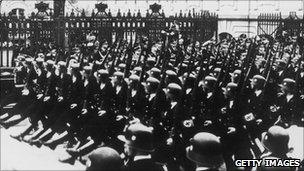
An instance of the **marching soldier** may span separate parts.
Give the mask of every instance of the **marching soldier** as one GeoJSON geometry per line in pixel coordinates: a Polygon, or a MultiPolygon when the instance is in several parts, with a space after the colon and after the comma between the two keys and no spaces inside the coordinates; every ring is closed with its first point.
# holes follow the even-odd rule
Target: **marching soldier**
{"type": "Polygon", "coordinates": [[[127,84],[125,80],[124,79],[124,74],[121,72],[118,71],[114,73],[113,85],[115,89],[115,107],[116,113],[119,113],[119,115],[125,115],[126,106],[127,94],[127,84]]]}
{"type": "MultiPolygon", "coordinates": [[[[266,148],[265,152],[259,157],[262,159],[290,159],[287,155],[287,154],[290,150],[289,146],[288,145],[290,138],[290,136],[286,129],[283,128],[279,126],[273,126],[268,129],[268,131],[263,133],[262,136],[262,145],[266,148]]],[[[263,171],[272,170],[278,170],[278,171],[282,170],[287,171],[292,171],[297,169],[293,167],[265,167],[264,161],[262,167],[261,167],[257,169],[263,171]]]]}
{"type": "Polygon", "coordinates": [[[186,148],[186,154],[188,159],[192,161],[195,165],[195,168],[194,168],[190,170],[200,171],[204,171],[202,170],[209,171],[225,171],[226,167],[224,161],[222,150],[223,148],[220,141],[218,137],[210,133],[204,132],[198,132],[194,137],[190,139],[190,146],[186,148]]]}
{"type": "Polygon", "coordinates": [[[248,114],[250,113],[255,117],[249,125],[251,125],[251,129],[250,131],[252,136],[255,137],[259,137],[260,139],[259,135],[268,128],[271,124],[269,113],[270,113],[269,108],[270,105],[268,101],[267,94],[265,94],[264,86],[266,81],[266,80],[263,76],[259,75],[255,75],[251,80],[249,92],[246,92],[246,96],[247,102],[245,111],[242,113],[248,114]]]}
{"type": "Polygon", "coordinates": [[[121,171],[123,164],[123,162],[119,154],[115,149],[108,147],[100,147],[89,154],[88,159],[86,162],[86,171],[121,171]]]}
{"type": "Polygon", "coordinates": [[[296,84],[295,80],[289,78],[285,78],[282,83],[282,84],[278,85],[281,87],[281,91],[278,95],[277,102],[277,106],[275,106],[279,117],[277,121],[276,120],[276,124],[282,125],[284,127],[288,127],[292,124],[293,124],[298,120],[300,120],[300,106],[299,101],[300,103],[299,95],[297,92],[296,88],[296,84]]]}
{"type": "Polygon", "coordinates": [[[128,98],[128,103],[129,103],[128,107],[130,108],[128,112],[130,113],[141,120],[145,119],[144,118],[144,113],[145,107],[144,109],[145,101],[145,91],[144,87],[141,83],[140,81],[140,77],[136,75],[132,75],[129,77],[129,81],[128,98]]]}
{"type": "Polygon", "coordinates": [[[214,131],[214,128],[218,111],[221,105],[220,101],[221,97],[220,92],[216,86],[216,82],[217,82],[216,78],[210,76],[206,76],[202,81],[200,81],[197,95],[196,99],[198,100],[199,104],[194,111],[197,112],[197,116],[195,116],[194,124],[197,129],[200,130],[205,130],[214,131]]]}
{"type": "Polygon", "coordinates": [[[233,163],[232,156],[234,155],[235,160],[244,158],[248,159],[252,157],[250,150],[250,146],[251,144],[247,132],[244,127],[245,121],[242,115],[241,111],[241,107],[236,99],[238,86],[236,83],[227,83],[227,87],[223,88],[224,99],[224,103],[220,111],[220,115],[218,118],[218,128],[217,133],[219,133],[224,148],[223,152],[228,169],[235,169],[233,163]]]}
{"type": "Polygon", "coordinates": [[[162,166],[155,163],[152,158],[152,154],[154,150],[153,137],[153,128],[149,127],[146,126],[140,123],[134,123],[127,127],[126,130],[123,135],[118,136],[119,139],[124,142],[125,167],[122,169],[125,171],[140,171],[144,170],[151,171],[163,171],[163,170],[162,166]]]}

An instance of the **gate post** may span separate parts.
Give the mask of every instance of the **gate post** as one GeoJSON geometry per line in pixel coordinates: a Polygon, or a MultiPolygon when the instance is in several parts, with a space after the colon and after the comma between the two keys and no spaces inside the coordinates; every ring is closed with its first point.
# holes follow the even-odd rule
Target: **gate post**
{"type": "Polygon", "coordinates": [[[54,21],[54,40],[56,44],[60,47],[64,48],[65,42],[65,26],[64,13],[65,1],[67,0],[54,0],[54,13],[53,17],[54,21]]]}

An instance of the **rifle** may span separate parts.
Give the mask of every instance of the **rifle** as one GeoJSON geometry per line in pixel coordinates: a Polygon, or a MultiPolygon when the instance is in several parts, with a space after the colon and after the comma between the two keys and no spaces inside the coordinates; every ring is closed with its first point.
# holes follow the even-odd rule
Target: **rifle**
{"type": "Polygon", "coordinates": [[[269,42],[267,47],[264,59],[268,59],[266,61],[266,65],[265,70],[264,70],[262,75],[265,77],[266,76],[266,72],[267,74],[269,69],[271,68],[268,68],[272,65],[270,65],[271,61],[270,63],[272,53],[271,52],[271,51],[273,47],[273,42],[269,42]]]}
{"type": "Polygon", "coordinates": [[[126,66],[124,76],[125,78],[129,76],[129,73],[132,61],[133,52],[134,50],[132,44],[132,36],[131,38],[131,42],[130,42],[127,50],[126,51],[127,56],[126,61],[126,66]]]}
{"type": "Polygon", "coordinates": [[[107,52],[105,56],[105,57],[101,63],[101,66],[104,66],[105,62],[106,63],[109,56],[109,55],[112,51],[115,46],[116,42],[117,44],[118,39],[117,37],[115,41],[110,48],[108,48],[107,52]]]}
{"type": "Polygon", "coordinates": [[[140,82],[142,82],[146,71],[146,63],[148,56],[149,52],[151,51],[151,47],[152,45],[150,41],[148,43],[148,48],[146,49],[142,49],[141,54],[144,53],[145,50],[144,60],[142,66],[142,71],[140,77],[140,82]]]}
{"type": "Polygon", "coordinates": [[[113,57],[111,66],[109,68],[109,75],[112,75],[114,72],[116,60],[119,58],[120,54],[121,53],[118,53],[120,47],[122,42],[122,39],[120,39],[114,51],[115,51],[115,55],[113,57]]]}

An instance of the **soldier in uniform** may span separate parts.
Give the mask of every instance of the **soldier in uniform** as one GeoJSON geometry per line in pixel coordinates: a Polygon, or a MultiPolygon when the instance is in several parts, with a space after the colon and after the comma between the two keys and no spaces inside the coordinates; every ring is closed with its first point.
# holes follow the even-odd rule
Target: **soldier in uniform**
{"type": "Polygon", "coordinates": [[[153,137],[153,128],[149,127],[146,126],[140,123],[134,123],[127,127],[126,130],[123,135],[118,136],[119,139],[124,142],[124,148],[125,162],[123,170],[126,171],[140,171],[144,170],[151,171],[163,171],[163,170],[162,166],[155,163],[152,158],[152,154],[154,150],[153,137]]]}
{"type": "Polygon", "coordinates": [[[27,112],[23,112],[26,111],[31,107],[29,106],[35,106],[32,104],[36,102],[36,94],[37,96],[35,80],[37,79],[37,74],[34,67],[32,58],[26,58],[25,61],[26,70],[25,85],[21,93],[23,93],[22,94],[19,101],[18,102],[8,114],[2,118],[1,124],[6,128],[7,128],[18,123],[27,117],[27,112]]]}
{"type": "MultiPolygon", "coordinates": [[[[26,76],[26,69],[24,65],[25,57],[23,56],[19,56],[13,61],[15,62],[14,75],[14,82],[15,86],[12,92],[9,94],[1,98],[0,103],[0,107],[4,107],[9,104],[12,103],[18,102],[21,96],[21,92],[24,86],[24,80],[26,76]]],[[[6,112],[6,110],[1,110],[1,111],[0,115],[5,114],[6,112]]],[[[0,119],[0,120],[5,118],[8,116],[1,116],[0,119]]],[[[6,115],[8,115],[7,113],[6,115]]]]}
{"type": "Polygon", "coordinates": [[[196,100],[199,102],[199,106],[197,106],[194,110],[196,114],[194,122],[196,129],[201,130],[215,131],[214,128],[216,120],[217,115],[221,105],[220,99],[221,101],[221,94],[217,86],[216,88],[217,79],[211,76],[206,76],[201,82],[200,80],[198,91],[196,96],[196,100]]]}
{"type": "MultiPolygon", "coordinates": [[[[289,146],[288,145],[290,138],[289,134],[285,128],[278,126],[273,126],[268,129],[268,131],[263,133],[262,136],[262,144],[265,148],[266,149],[264,153],[259,157],[262,159],[290,159],[287,155],[287,154],[290,150],[289,146]]],[[[293,167],[266,167],[265,166],[265,165],[261,165],[263,166],[257,169],[260,171],[273,170],[292,171],[297,169],[293,167]]]]}
{"type": "Polygon", "coordinates": [[[226,167],[224,161],[222,149],[223,149],[220,141],[218,137],[210,133],[204,132],[198,132],[194,137],[190,139],[190,146],[186,148],[186,154],[188,159],[192,161],[195,166],[192,170],[199,171],[225,171],[226,167]]]}
{"type": "Polygon", "coordinates": [[[223,88],[224,99],[223,101],[224,103],[221,109],[219,118],[217,117],[218,130],[216,131],[220,134],[222,145],[223,143],[224,150],[223,152],[228,169],[233,169],[234,167],[232,156],[234,155],[235,160],[240,159],[244,159],[244,158],[248,159],[253,157],[251,154],[250,149],[251,145],[249,137],[247,132],[244,128],[245,121],[239,103],[240,102],[236,99],[238,86],[236,83],[229,82],[225,88],[223,88]]]}
{"type": "Polygon", "coordinates": [[[279,117],[276,123],[284,127],[288,127],[293,124],[298,120],[300,120],[300,106],[299,101],[300,103],[299,95],[296,88],[296,84],[295,80],[289,78],[285,78],[282,83],[282,84],[278,85],[281,87],[281,91],[278,95],[276,109],[277,107],[277,112],[279,117]]]}
{"type": "Polygon", "coordinates": [[[108,147],[101,147],[94,150],[94,151],[89,154],[88,159],[86,162],[86,171],[121,171],[123,164],[123,162],[119,154],[115,149],[108,147]]]}
{"type": "Polygon", "coordinates": [[[267,129],[271,124],[269,113],[270,113],[269,107],[270,105],[267,98],[267,94],[265,94],[264,86],[266,81],[266,80],[263,76],[259,75],[255,75],[251,80],[250,86],[250,90],[246,93],[247,104],[245,104],[246,108],[244,112],[243,113],[247,114],[251,113],[254,117],[253,121],[248,122],[248,129],[251,128],[250,131],[252,137],[256,138],[256,137],[260,138],[261,133],[267,129]]]}
{"type": "Polygon", "coordinates": [[[129,77],[128,100],[128,107],[130,108],[128,112],[132,114],[134,116],[142,120],[144,119],[144,113],[145,107],[144,109],[145,101],[145,91],[144,87],[141,83],[140,81],[140,77],[136,75],[132,75],[129,77]]]}
{"type": "Polygon", "coordinates": [[[124,79],[124,75],[122,72],[118,71],[114,73],[114,78],[113,83],[115,90],[115,99],[114,97],[115,103],[115,112],[119,115],[124,115],[127,113],[125,112],[126,110],[127,92],[128,86],[125,80],[124,79]]]}

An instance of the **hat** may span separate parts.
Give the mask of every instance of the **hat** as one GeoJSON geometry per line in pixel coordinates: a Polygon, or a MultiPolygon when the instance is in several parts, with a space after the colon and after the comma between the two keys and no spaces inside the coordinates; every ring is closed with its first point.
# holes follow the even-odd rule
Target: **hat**
{"type": "Polygon", "coordinates": [[[178,90],[178,91],[182,90],[181,86],[177,85],[179,84],[173,83],[171,83],[166,87],[170,90],[178,90]]]}
{"type": "Polygon", "coordinates": [[[123,75],[125,74],[119,71],[118,71],[114,73],[114,76],[121,77],[125,76],[123,75]]]}
{"type": "Polygon", "coordinates": [[[83,70],[84,68],[84,71],[88,72],[92,70],[92,66],[84,66],[83,70]]]}
{"type": "Polygon", "coordinates": [[[282,127],[278,126],[275,125],[275,126],[270,127],[267,132],[262,134],[262,145],[267,149],[272,152],[287,153],[289,150],[288,144],[290,139],[288,131],[282,127]]]}
{"type": "Polygon", "coordinates": [[[206,81],[215,82],[218,80],[214,77],[212,76],[206,76],[204,80],[206,81]]]}
{"type": "Polygon", "coordinates": [[[212,88],[213,84],[214,86],[217,80],[215,77],[211,76],[207,76],[203,79],[205,80],[200,81],[199,86],[205,85],[206,86],[211,86],[212,88]]]}
{"type": "Polygon", "coordinates": [[[167,70],[166,73],[168,76],[177,76],[176,72],[175,72],[172,70],[167,70]]]}
{"type": "Polygon", "coordinates": [[[234,89],[235,89],[239,86],[235,83],[231,82],[227,84],[226,88],[229,89],[227,88],[234,89]]]}
{"type": "Polygon", "coordinates": [[[27,58],[25,59],[26,63],[32,63],[33,62],[33,58],[27,58]]]}
{"type": "Polygon", "coordinates": [[[23,55],[19,55],[17,58],[17,60],[21,61],[25,61],[25,57],[23,55]]]}
{"type": "Polygon", "coordinates": [[[125,68],[126,66],[126,64],[122,63],[121,63],[117,66],[120,68],[125,68]]]}
{"type": "Polygon", "coordinates": [[[135,81],[139,81],[140,79],[141,78],[137,75],[133,74],[128,78],[131,80],[135,81]]]}
{"type": "Polygon", "coordinates": [[[159,73],[161,72],[161,70],[155,67],[154,67],[149,71],[159,73]]]}
{"type": "Polygon", "coordinates": [[[41,57],[39,58],[44,58],[44,54],[43,53],[39,53],[37,54],[38,58],[41,57]]]}
{"type": "Polygon", "coordinates": [[[216,68],[212,71],[215,72],[220,72],[221,70],[221,68],[216,68]]]}
{"type": "Polygon", "coordinates": [[[104,69],[100,69],[99,71],[98,69],[98,74],[101,75],[109,75],[109,72],[108,71],[104,69]]]}
{"type": "Polygon", "coordinates": [[[61,68],[62,67],[66,66],[66,62],[62,61],[59,61],[58,64],[61,68]]]}
{"type": "Polygon", "coordinates": [[[190,139],[190,146],[186,148],[186,152],[187,158],[196,163],[200,163],[202,166],[207,167],[215,168],[216,167],[220,167],[224,162],[224,160],[222,154],[222,146],[218,137],[210,133],[205,132],[201,132],[194,135],[194,137],[190,139]]]}
{"type": "Polygon", "coordinates": [[[56,63],[52,60],[47,60],[46,63],[47,65],[52,66],[56,63]]]}
{"type": "Polygon", "coordinates": [[[237,69],[233,72],[234,76],[236,74],[240,75],[242,71],[238,69],[237,69]]]}
{"type": "Polygon", "coordinates": [[[278,85],[281,87],[292,89],[296,88],[296,81],[294,80],[289,78],[285,78],[282,82],[283,83],[278,85]]]}
{"type": "Polygon", "coordinates": [[[79,69],[80,65],[79,63],[73,63],[70,65],[72,69],[79,69]]]}
{"type": "Polygon", "coordinates": [[[145,81],[151,83],[155,83],[159,84],[161,82],[159,80],[153,77],[150,77],[145,81]]]}
{"type": "Polygon", "coordinates": [[[36,59],[37,64],[38,63],[41,63],[45,60],[43,58],[39,57],[37,58],[36,59]]]}
{"type": "Polygon", "coordinates": [[[153,132],[152,134],[153,129],[152,127],[148,127],[142,124],[137,122],[137,123],[132,124],[126,128],[125,132],[124,130],[124,135],[120,135],[119,134],[118,139],[126,143],[130,147],[140,151],[147,152],[152,152],[154,151],[153,142],[153,132]]]}
{"type": "Polygon", "coordinates": [[[118,152],[115,150],[109,147],[101,147],[97,149],[96,149],[92,152],[89,154],[87,164],[86,163],[87,166],[86,170],[89,171],[94,171],[113,170],[118,170],[122,167],[123,163],[123,162],[118,152]]]}
{"type": "Polygon", "coordinates": [[[256,82],[265,82],[266,80],[263,76],[259,75],[254,75],[252,79],[250,79],[251,81],[256,82]]]}
{"type": "Polygon", "coordinates": [[[142,68],[140,67],[136,67],[132,70],[137,71],[142,71],[142,68]]]}

